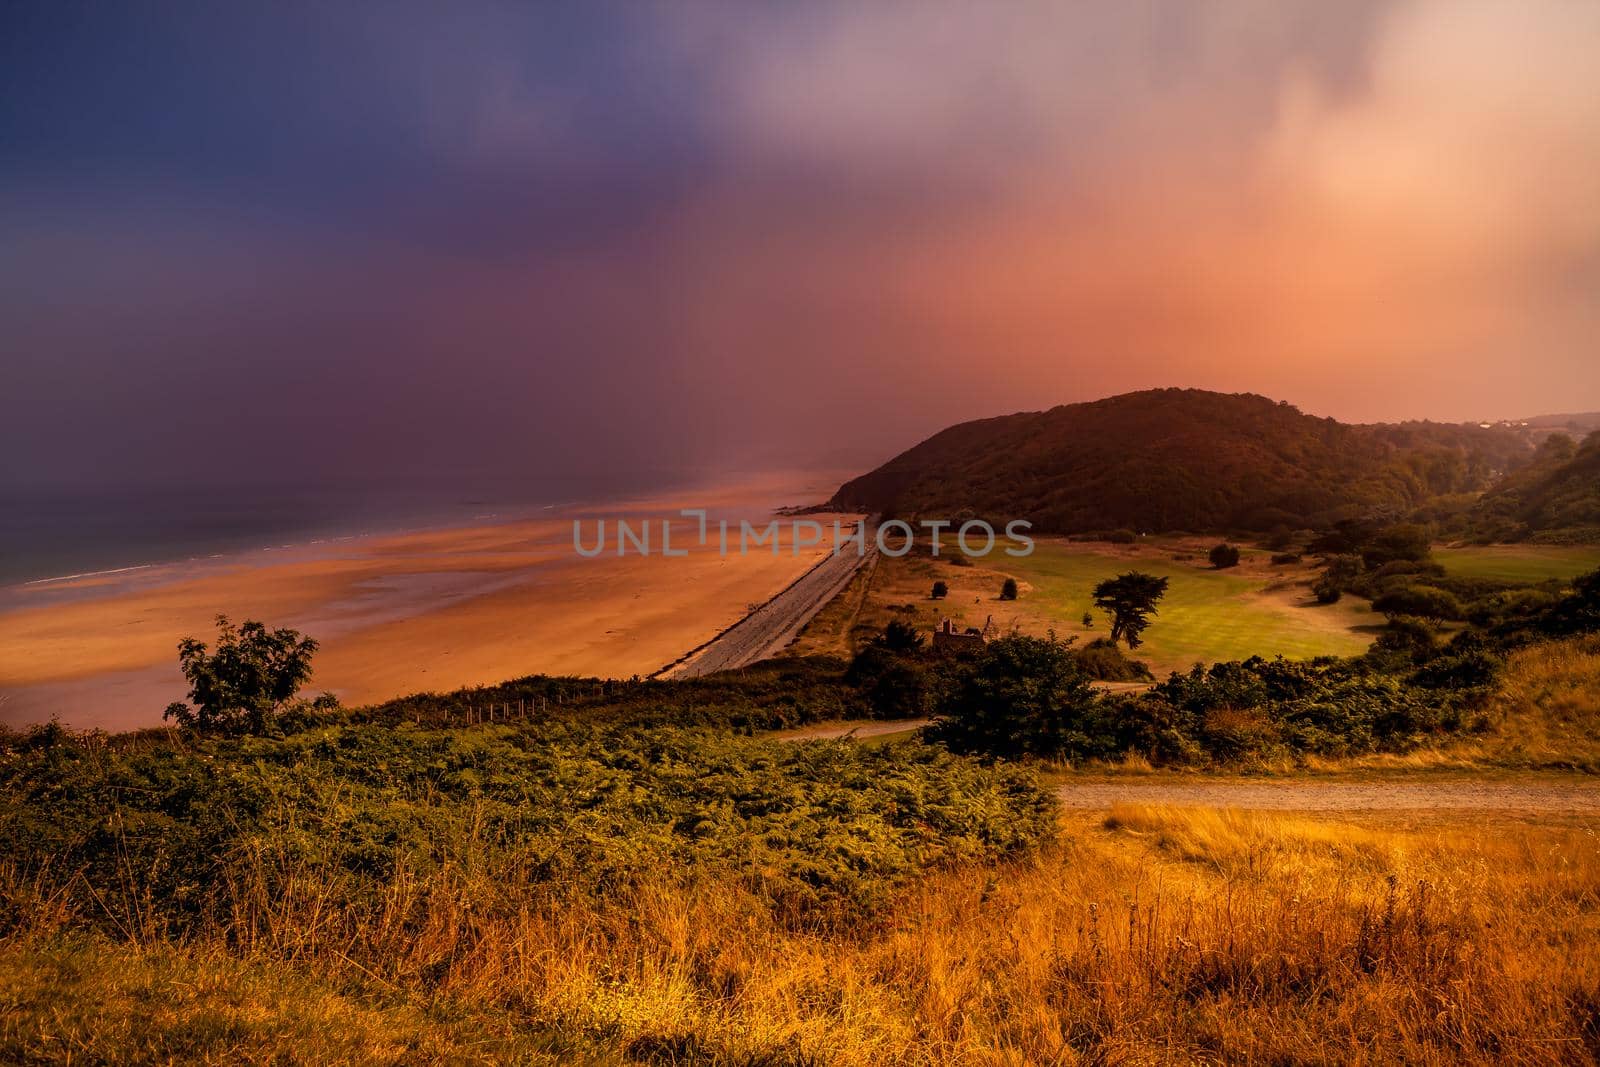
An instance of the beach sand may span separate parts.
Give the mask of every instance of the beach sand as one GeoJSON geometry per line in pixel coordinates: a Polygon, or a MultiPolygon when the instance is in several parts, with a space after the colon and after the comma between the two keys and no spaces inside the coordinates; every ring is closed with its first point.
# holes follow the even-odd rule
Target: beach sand
{"type": "Polygon", "coordinates": [[[571,516],[368,537],[7,589],[0,611],[0,722],[13,726],[55,718],[75,728],[127,729],[158,724],[164,705],[185,695],[174,648],[185,635],[210,640],[217,613],[299,629],[322,642],[308,693],[331,691],[348,704],[366,703],[417,691],[441,691],[536,673],[624,677],[651,673],[735,622],[753,606],[774,595],[827,552],[832,540],[794,552],[786,519],[780,551],[720,554],[715,543],[697,545],[697,522],[680,518],[672,522],[672,548],[689,554],[668,559],[660,556],[660,518],[688,505],[768,523],[772,504],[818,499],[832,488],[826,483],[761,481],[673,499],[641,498],[584,510],[584,536],[592,542],[597,516],[653,516],[653,555],[616,554],[613,535],[602,557],[583,559],[573,551],[571,516]]]}

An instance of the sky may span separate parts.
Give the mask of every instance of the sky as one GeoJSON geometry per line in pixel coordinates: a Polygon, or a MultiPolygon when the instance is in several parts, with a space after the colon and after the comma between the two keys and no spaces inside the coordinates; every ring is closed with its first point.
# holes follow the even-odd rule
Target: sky
{"type": "Polygon", "coordinates": [[[1258,392],[1341,420],[1474,419],[1600,409],[1600,5],[1572,0],[1238,0],[1107,3],[406,3],[16,3],[0,10],[0,487],[98,492],[108,486],[594,479],[778,467],[869,467],[951,422],[1166,385],[1258,392]]]}

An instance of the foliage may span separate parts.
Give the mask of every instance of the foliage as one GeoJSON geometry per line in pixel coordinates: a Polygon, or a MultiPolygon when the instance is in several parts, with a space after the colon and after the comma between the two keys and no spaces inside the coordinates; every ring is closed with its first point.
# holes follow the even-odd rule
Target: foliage
{"type": "Polygon", "coordinates": [[[1320,528],[1352,514],[1403,515],[1441,493],[1474,492],[1488,487],[1494,474],[1525,460],[1530,448],[1516,431],[1420,423],[1372,427],[1344,425],[1260,396],[1162,388],[952,426],[838,489],[833,503],[887,513],[946,517],[967,509],[992,521],[1025,518],[1042,531],[1070,533],[1118,529],[1160,532],[1320,528]]]}
{"type": "Polygon", "coordinates": [[[1073,653],[1079,666],[1090,678],[1100,681],[1127,682],[1149,680],[1153,677],[1146,663],[1128,658],[1119,646],[1104,638],[1097,638],[1073,653]]]}
{"type": "Polygon", "coordinates": [[[925,639],[921,632],[911,625],[895,619],[889,623],[881,634],[871,640],[873,645],[894,653],[914,652],[922,648],[925,643],[925,639]]]}
{"type": "MultiPolygon", "coordinates": [[[[370,707],[347,709],[334,714],[286,715],[287,723],[301,727],[335,722],[436,725],[464,724],[471,708],[480,716],[490,709],[515,709],[528,718],[595,725],[630,724],[641,726],[708,726],[743,731],[787,728],[872,714],[858,689],[844,678],[846,663],[830,657],[810,656],[768,660],[736,671],[695,678],[608,680],[594,678],[531,676],[492,686],[467,688],[445,693],[413,694],[370,707]]],[[[922,641],[920,631],[901,623],[893,640],[922,641]]]]}
{"type": "Polygon", "coordinates": [[[1141,634],[1148,627],[1150,616],[1157,614],[1157,604],[1165,593],[1169,582],[1166,577],[1157,577],[1134,570],[1100,582],[1093,591],[1095,605],[1108,613],[1112,618],[1111,643],[1125,639],[1130,649],[1138,647],[1141,642],[1141,634]]]}
{"type": "MultiPolygon", "coordinates": [[[[301,686],[312,676],[311,662],[319,643],[289,628],[270,630],[259,621],[247,620],[236,629],[225,615],[216,616],[218,635],[214,652],[194,637],[185,638],[178,646],[179,664],[190,685],[189,699],[194,706],[178,702],[169,705],[163,716],[184,727],[206,732],[261,734],[278,714],[286,709],[301,686]]],[[[331,696],[318,701],[318,707],[332,706],[331,696]]]]}
{"type": "Polygon", "coordinates": [[[1224,569],[1237,566],[1240,560],[1240,552],[1239,547],[1225,543],[1219,543],[1210,550],[1208,556],[1210,562],[1216,569],[1224,569]]]}
{"type": "Polygon", "coordinates": [[[1189,674],[1174,674],[1145,696],[1171,706],[1188,717],[1180,722],[1212,758],[1233,762],[1306,754],[1341,756],[1383,751],[1405,751],[1432,735],[1462,728],[1462,707],[1434,692],[1417,689],[1401,678],[1369,669],[1359,660],[1326,659],[1302,663],[1257,659],[1195,667],[1189,674]]]}
{"type": "Polygon", "coordinates": [[[1037,754],[1052,755],[1080,749],[1088,742],[1085,716],[1099,706],[1088,675],[1081,669],[1068,641],[1013,635],[990,642],[959,679],[948,700],[940,707],[941,717],[929,734],[957,751],[980,751],[1003,755],[1037,754]]]}
{"type": "Polygon", "coordinates": [[[404,871],[417,876],[451,865],[491,864],[552,887],[554,892],[603,896],[662,872],[730,871],[788,910],[864,905],[908,876],[933,866],[1029,848],[1051,832],[1051,802],[1020,769],[987,768],[926,745],[759,741],[702,729],[549,725],[533,728],[498,726],[452,730],[339,724],[272,738],[205,737],[182,745],[158,739],[109,746],[41,733],[23,737],[0,761],[0,869],[29,872],[75,902],[86,922],[103,915],[95,897],[143,900],[151,922],[178,929],[227,911],[229,886],[239,879],[295,870],[324,886],[330,907],[361,908],[404,871]],[[274,857],[274,870],[252,874],[241,863],[264,848],[274,857]]]}
{"type": "Polygon", "coordinates": [[[1600,431],[1590,433],[1579,446],[1564,434],[1553,434],[1544,440],[1528,467],[1513,473],[1482,496],[1466,518],[1463,531],[1481,541],[1532,541],[1551,544],[1600,543],[1600,431]]]}
{"type": "Polygon", "coordinates": [[[1007,577],[1003,582],[999,596],[999,599],[1003,601],[1012,601],[1017,599],[1018,595],[1018,585],[1014,578],[1007,577]]]}
{"type": "MultiPolygon", "coordinates": [[[[56,932],[51,907],[24,883],[0,881],[0,897],[26,910],[26,928],[0,945],[0,1062],[26,1064],[89,1062],[143,1067],[176,1063],[707,1064],[933,1067],[947,1064],[1241,1062],[1471,1065],[1583,1063],[1594,1040],[1594,942],[1599,935],[1600,861],[1585,828],[1522,818],[1438,813],[1393,819],[1118,804],[1106,815],[1068,814],[1071,841],[1012,860],[967,864],[914,879],[871,912],[800,927],[726,875],[682,886],[647,885],[606,899],[550,900],[544,887],[485,866],[394,878],[375,905],[339,909],[320,885],[268,900],[254,880],[228,891],[233,913],[177,938],[56,932]]],[[[115,911],[135,931],[138,912],[115,911]]]]}
{"type": "Polygon", "coordinates": [[[931,595],[931,599],[937,600],[941,600],[946,598],[948,594],[948,586],[946,582],[942,580],[937,580],[932,584],[931,595]]]}
{"type": "Polygon", "coordinates": [[[1459,600],[1449,592],[1427,585],[1406,585],[1392,590],[1373,601],[1373,609],[1385,614],[1412,616],[1438,621],[1457,620],[1464,618],[1465,612],[1459,600]]]}
{"type": "Polygon", "coordinates": [[[1312,589],[1318,603],[1327,604],[1337,603],[1348,586],[1358,580],[1365,568],[1362,558],[1355,554],[1345,554],[1332,557],[1328,560],[1323,573],[1313,584],[1312,589]]]}

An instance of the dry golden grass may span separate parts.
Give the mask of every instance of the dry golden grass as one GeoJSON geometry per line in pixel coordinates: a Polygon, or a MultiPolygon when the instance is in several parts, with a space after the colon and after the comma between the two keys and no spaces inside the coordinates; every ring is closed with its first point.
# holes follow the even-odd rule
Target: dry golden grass
{"type": "Polygon", "coordinates": [[[1592,771],[1600,770],[1600,635],[1589,636],[1531,646],[1510,656],[1496,704],[1491,743],[1502,761],[1522,765],[1574,767],[1592,771]]]}
{"type": "Polygon", "coordinates": [[[1119,807],[1108,816],[1069,819],[1061,845],[1025,861],[944,872],[905,892],[884,910],[822,928],[793,922],[730,881],[638,887],[607,902],[552,898],[505,871],[454,869],[393,879],[379,900],[336,907],[328,884],[287,869],[267,850],[234,865],[232,913],[183,943],[137,933],[126,944],[86,943],[60,931],[55,906],[13,882],[6,895],[25,911],[24,932],[0,948],[6,995],[0,1059],[80,1057],[114,1061],[208,1060],[431,1061],[535,1057],[538,1052],[668,1063],[992,1064],[1201,1062],[1346,1063],[1587,1063],[1600,1051],[1600,846],[1592,824],[1537,826],[1434,818],[1425,827],[1164,807],[1119,807]]]}

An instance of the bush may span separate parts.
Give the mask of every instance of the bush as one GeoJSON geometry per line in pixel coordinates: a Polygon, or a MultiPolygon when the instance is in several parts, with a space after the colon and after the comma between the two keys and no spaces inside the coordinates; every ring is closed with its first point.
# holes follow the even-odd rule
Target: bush
{"type": "Polygon", "coordinates": [[[1390,618],[1387,625],[1374,642],[1366,657],[1374,666],[1402,669],[1410,664],[1422,662],[1434,654],[1437,648],[1436,632],[1432,625],[1420,618],[1398,615],[1390,618]]]}
{"type": "Polygon", "coordinates": [[[29,874],[87,922],[104,924],[114,908],[137,913],[150,930],[181,930],[209,916],[237,916],[235,891],[278,893],[285,879],[316,888],[319,914],[358,924],[368,909],[381,913],[397,878],[410,888],[440,869],[478,870],[499,881],[546,885],[557,895],[607,896],[644,880],[719,872],[743,877],[782,914],[869,905],[894,886],[934,866],[1000,856],[1041,842],[1053,832],[1052,799],[1018,768],[987,768],[925,744],[793,743],[744,739],[702,729],[490,726],[461,731],[338,725],[280,738],[233,738],[102,746],[58,738],[10,752],[0,767],[0,867],[29,874]]]}
{"type": "Polygon", "coordinates": [[[948,594],[948,584],[942,580],[938,580],[933,583],[931,591],[931,599],[938,600],[944,599],[948,594]]]}
{"type": "Polygon", "coordinates": [[[1016,580],[1008,577],[1004,581],[998,598],[1003,601],[1013,601],[1017,599],[1018,595],[1018,586],[1016,580]]]}
{"type": "Polygon", "coordinates": [[[1351,554],[1331,556],[1327,561],[1323,574],[1313,585],[1313,592],[1319,603],[1328,604],[1338,603],[1344,591],[1349,591],[1360,579],[1366,567],[1360,556],[1351,554]]]}
{"type": "Polygon", "coordinates": [[[1296,553],[1276,553],[1271,558],[1272,565],[1289,565],[1298,564],[1303,561],[1303,557],[1296,553]]]}
{"type": "Polygon", "coordinates": [[[1111,531],[1106,535],[1105,540],[1111,543],[1118,544],[1132,544],[1137,540],[1137,536],[1133,530],[1124,528],[1111,531]]]}
{"type": "Polygon", "coordinates": [[[1431,533],[1426,527],[1414,524],[1398,524],[1381,529],[1371,536],[1359,549],[1366,566],[1370,569],[1395,561],[1425,561],[1431,553],[1431,533]]]}
{"type": "Polygon", "coordinates": [[[1459,620],[1464,618],[1465,612],[1459,600],[1449,592],[1426,585],[1409,585],[1387,592],[1373,601],[1374,610],[1390,615],[1412,616],[1434,620],[1459,620]]]}
{"type": "Polygon", "coordinates": [[[1210,550],[1208,557],[1214,568],[1223,569],[1237,566],[1240,560],[1240,551],[1238,547],[1225,543],[1219,543],[1210,550]]]}
{"type": "Polygon", "coordinates": [[[1103,638],[1098,638],[1076,651],[1075,655],[1078,665],[1088,676],[1096,680],[1125,682],[1149,680],[1153,677],[1146,663],[1129,658],[1122,650],[1120,645],[1103,638]]]}

